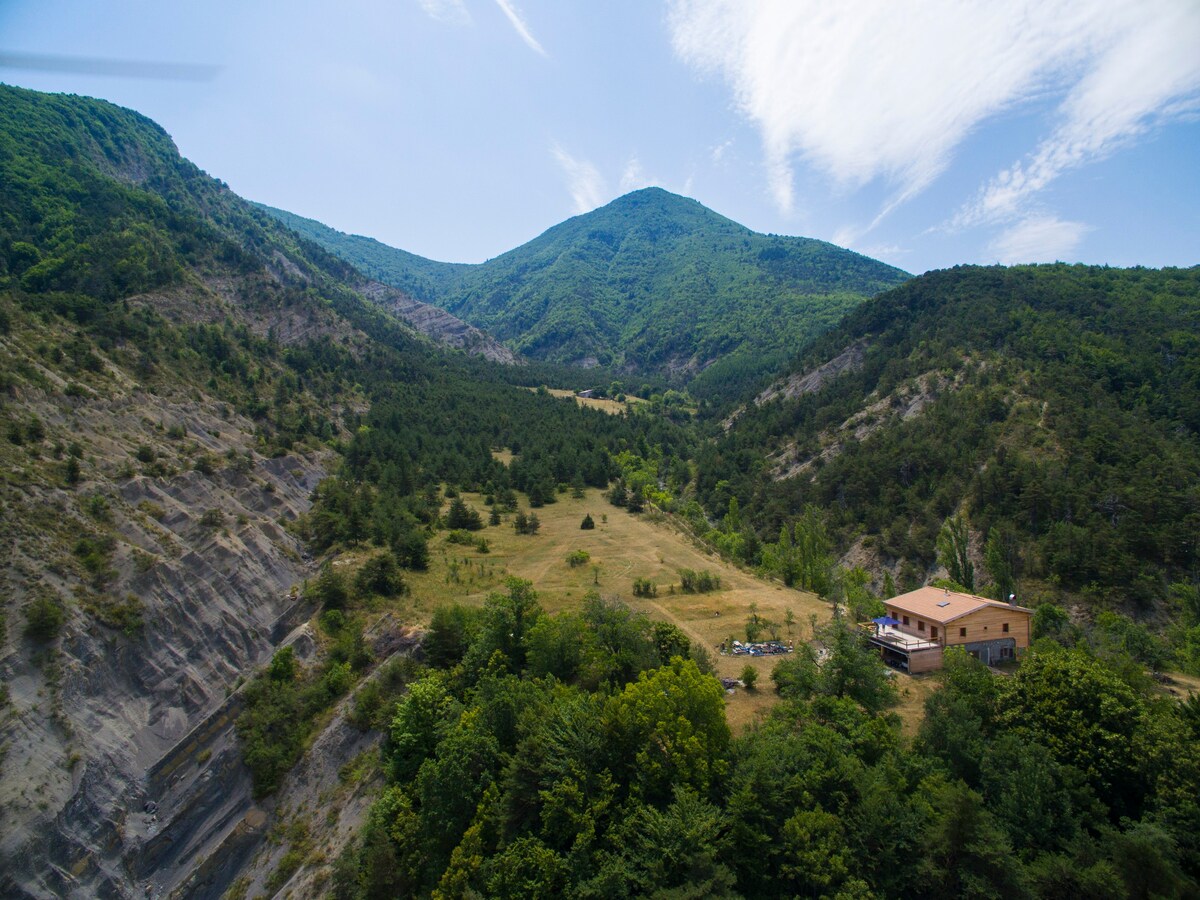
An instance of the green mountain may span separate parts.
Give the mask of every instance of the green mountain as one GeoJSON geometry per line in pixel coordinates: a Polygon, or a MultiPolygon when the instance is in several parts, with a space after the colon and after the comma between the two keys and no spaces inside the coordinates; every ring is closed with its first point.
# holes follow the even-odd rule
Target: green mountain
{"type": "Polygon", "coordinates": [[[939,532],[949,516],[965,514],[980,587],[1012,581],[1025,600],[1060,599],[1063,591],[1086,604],[1129,604],[1131,609],[1166,611],[1165,599],[1190,592],[1200,559],[1200,314],[1200,268],[1155,270],[1054,265],[1007,268],[960,267],[925,275],[860,307],[807,353],[793,375],[764,393],[729,424],[728,433],[700,456],[699,491],[710,510],[721,510],[732,495],[757,514],[762,533],[770,538],[807,503],[824,509],[837,546],[856,560],[890,570],[898,582],[919,584],[932,572],[939,532]]]}
{"type": "Polygon", "coordinates": [[[905,272],[818,240],[757,234],[691,200],[654,187],[627,194],[602,208],[561,223],[524,245],[478,266],[437,264],[364,238],[343,235],[307,220],[274,211],[290,226],[376,278],[444,308],[498,337],[518,352],[534,358],[581,366],[604,365],[630,373],[663,372],[684,383],[703,373],[694,391],[727,395],[784,362],[799,347],[865,299],[910,277],[905,272]]]}
{"type": "Polygon", "coordinates": [[[1200,269],[1155,271],[1055,266],[934,272],[866,303],[806,348],[793,372],[727,420],[672,423],[666,396],[609,416],[537,389],[539,372],[441,348],[390,312],[403,309],[445,334],[445,321],[282,226],[188,163],[156,124],[104,102],[0,88],[0,817],[0,896],[136,896],[658,896],[723,897],[1196,896],[1200,869],[1200,700],[1170,701],[1144,669],[1170,662],[1200,674],[1200,595],[1196,578],[1200,504],[1200,269]],[[940,689],[893,677],[844,619],[795,621],[796,593],[722,588],[711,570],[678,569],[678,586],[645,578],[649,553],[606,553],[548,611],[512,567],[522,542],[551,583],[640,509],[673,513],[689,535],[791,581],[818,576],[835,609],[870,610],[864,572],[835,568],[826,539],[907,581],[930,573],[940,523],[956,514],[955,576],[1009,584],[1033,604],[1036,644],[1007,678],[951,653],[940,689]],[[1125,603],[1175,617],[1170,648],[1149,628],[1105,609],[1084,623],[1056,605],[1125,603]],[[795,653],[713,659],[713,636],[784,634],[795,653]],[[918,691],[928,698],[915,736],[890,707],[918,691]],[[607,499],[627,511],[575,517],[615,481],[607,499]],[[730,695],[712,673],[739,674],[744,687],[730,695]],[[651,621],[686,606],[699,620],[651,621]]]}
{"type": "MultiPolygon", "coordinates": [[[[423,310],[283,226],[181,157],[166,132],[145,117],[105,102],[0,86],[0,545],[0,656],[4,671],[0,704],[0,895],[128,896],[152,879],[162,892],[206,896],[189,878],[201,879],[217,897],[265,841],[266,829],[239,830],[242,817],[325,726],[357,753],[375,740],[321,713],[413,642],[389,613],[363,638],[364,613],[341,603],[335,638],[300,628],[295,681],[306,689],[273,696],[243,719],[240,685],[328,600],[311,556],[335,545],[370,554],[377,577],[363,591],[398,593],[405,569],[421,568],[440,518],[442,484],[553,498],[562,481],[604,486],[613,474],[612,455],[627,446],[669,446],[679,435],[650,417],[612,417],[518,386],[536,372],[447,349],[388,310],[400,308],[437,335],[450,317],[443,310],[423,310]],[[492,452],[500,446],[521,451],[508,467],[492,452]]],[[[334,768],[316,778],[331,790],[347,757],[320,755],[334,768]]],[[[335,852],[343,827],[328,823],[335,852]]]]}

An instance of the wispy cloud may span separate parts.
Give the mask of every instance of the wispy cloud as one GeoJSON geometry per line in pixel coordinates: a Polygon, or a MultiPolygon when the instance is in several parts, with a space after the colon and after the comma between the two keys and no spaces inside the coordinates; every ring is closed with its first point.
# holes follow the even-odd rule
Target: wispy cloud
{"type": "Polygon", "coordinates": [[[518,11],[510,0],[495,0],[521,38],[532,50],[543,56],[547,56],[546,51],[532,34],[518,11]]]}
{"type": "Polygon", "coordinates": [[[456,25],[469,25],[472,21],[472,17],[464,4],[463,0],[418,0],[419,4],[425,13],[436,20],[456,25]]]}
{"type": "Polygon", "coordinates": [[[673,0],[668,17],[674,50],[685,62],[728,81],[739,109],[757,126],[762,140],[768,181],[777,206],[789,212],[794,204],[793,171],[797,162],[814,167],[850,189],[881,178],[894,189],[881,215],[921,192],[943,172],[961,143],[987,120],[1033,99],[1059,98],[1053,130],[1028,160],[1000,174],[979,200],[980,207],[1017,206],[1068,168],[1089,162],[1145,131],[1157,119],[1173,116],[1194,101],[1200,88],[1200,6],[1195,0],[1016,0],[977,3],[961,0],[865,0],[847,5],[817,0],[768,0],[751,4],[733,0],[673,0]]]}
{"type": "Polygon", "coordinates": [[[958,220],[963,223],[1003,220],[1020,214],[1028,201],[1066,171],[1104,157],[1141,136],[1166,119],[1196,111],[1200,78],[1200,4],[1162,2],[1155,4],[1129,4],[1113,17],[1114,32],[1096,52],[1060,107],[1060,121],[1055,131],[1027,157],[999,173],[981,190],[978,198],[964,209],[958,220]]]}
{"type": "Polygon", "coordinates": [[[1049,215],[1027,217],[1003,233],[992,243],[990,248],[998,262],[1005,264],[1069,261],[1089,227],[1082,222],[1064,221],[1049,215]]]}
{"type": "Polygon", "coordinates": [[[551,145],[551,152],[564,174],[577,213],[584,213],[597,208],[603,204],[607,195],[607,186],[598,169],[589,161],[575,158],[556,142],[551,145]]]}
{"type": "Polygon", "coordinates": [[[621,193],[625,193],[647,187],[656,186],[660,183],[646,174],[639,159],[634,155],[627,162],[621,176],[620,183],[621,193]]]}

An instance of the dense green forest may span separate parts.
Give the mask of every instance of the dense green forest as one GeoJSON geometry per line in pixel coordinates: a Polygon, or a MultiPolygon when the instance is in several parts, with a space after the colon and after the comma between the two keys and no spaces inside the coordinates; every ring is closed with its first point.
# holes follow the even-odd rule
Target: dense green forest
{"type": "Polygon", "coordinates": [[[573,897],[1183,897],[1197,889],[1200,769],[1198,705],[1155,700],[1144,679],[1108,660],[1045,638],[1012,678],[998,679],[965,654],[953,655],[914,744],[904,741],[889,707],[896,694],[878,659],[836,624],[823,634],[831,656],[820,666],[805,652],[777,665],[773,679],[783,699],[763,726],[735,739],[725,722],[722,691],[682,634],[595,596],[577,613],[546,616],[528,582],[515,582],[480,608],[441,609],[426,640],[432,668],[407,672],[408,690],[385,725],[388,786],[374,805],[361,836],[336,864],[332,892],[341,899],[410,896],[573,897]]]}
{"type": "Polygon", "coordinates": [[[345,235],[312,221],[269,209],[288,225],[382,281],[404,289],[494,334],[527,356],[564,363],[612,366],[632,372],[672,373],[700,396],[730,399],[785,362],[791,349],[830,327],[865,298],[907,279],[905,272],[817,240],[756,234],[690,200],[652,187],[627,195],[604,207],[564,222],[523,246],[477,266],[434,263],[365,238],[345,235]]]}
{"type": "Polygon", "coordinates": [[[1122,270],[1062,265],[1008,268],[961,267],[920,277],[856,310],[836,331],[820,339],[794,368],[806,372],[854,345],[865,346],[862,363],[809,394],[747,407],[727,433],[699,450],[697,491],[708,510],[720,511],[735,497],[768,540],[807,503],[819,507],[840,550],[861,538],[910,585],[920,582],[934,559],[937,536],[947,518],[964,512],[975,540],[1000,544],[1007,564],[1026,598],[1055,598],[1062,589],[1101,605],[1125,604],[1146,612],[1195,589],[1200,551],[1200,364],[1200,270],[1122,270]],[[781,480],[781,457],[801,472],[781,480]]]}

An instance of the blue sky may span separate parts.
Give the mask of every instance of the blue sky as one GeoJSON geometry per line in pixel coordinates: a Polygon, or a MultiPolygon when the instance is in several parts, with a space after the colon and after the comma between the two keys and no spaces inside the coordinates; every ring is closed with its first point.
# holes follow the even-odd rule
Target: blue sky
{"type": "Polygon", "coordinates": [[[169,130],[183,154],[241,194],[439,260],[477,262],[506,251],[568,217],[651,183],[684,194],[758,231],[825,238],[915,272],[967,262],[1071,261],[1152,266],[1200,264],[1200,3],[1195,0],[827,0],[680,0],[658,4],[633,0],[344,0],[340,2],[91,2],[0,0],[0,80],[32,88],[100,96],[148,115],[169,130]],[[61,71],[53,57],[206,65],[199,78],[151,78],[61,71]]]}

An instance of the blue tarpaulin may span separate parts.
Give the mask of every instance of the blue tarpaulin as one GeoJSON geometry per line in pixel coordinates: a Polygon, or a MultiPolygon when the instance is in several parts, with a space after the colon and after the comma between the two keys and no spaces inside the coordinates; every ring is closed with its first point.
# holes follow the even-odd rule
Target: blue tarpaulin
{"type": "Polygon", "coordinates": [[[872,620],[875,624],[883,626],[893,626],[901,624],[900,621],[890,616],[875,617],[872,620]]]}

